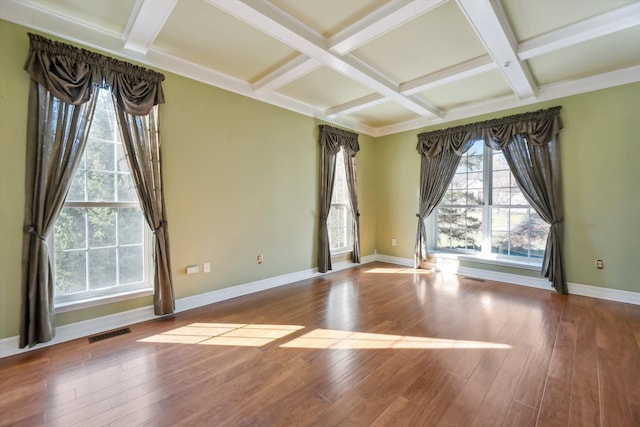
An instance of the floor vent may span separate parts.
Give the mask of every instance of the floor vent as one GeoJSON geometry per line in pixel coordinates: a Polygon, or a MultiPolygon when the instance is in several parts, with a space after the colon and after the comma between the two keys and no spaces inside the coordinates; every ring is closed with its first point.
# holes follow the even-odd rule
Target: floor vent
{"type": "Polygon", "coordinates": [[[123,328],[88,337],[89,343],[93,343],[124,334],[130,333],[131,331],[129,327],[125,327],[127,328],[123,328]]]}
{"type": "Polygon", "coordinates": [[[462,278],[464,279],[479,282],[484,283],[485,281],[486,280],[478,278],[465,276],[462,278]]]}

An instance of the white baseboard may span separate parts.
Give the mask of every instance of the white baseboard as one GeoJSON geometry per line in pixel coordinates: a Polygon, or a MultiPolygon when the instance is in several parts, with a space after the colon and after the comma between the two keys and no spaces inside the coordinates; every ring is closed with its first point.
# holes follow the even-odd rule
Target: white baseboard
{"type": "MultiPolygon", "coordinates": [[[[49,342],[40,344],[33,348],[20,349],[18,336],[0,339],[0,358],[6,357],[80,338],[154,319],[153,306],[139,308],[57,327],[55,338],[49,342]]],[[[336,263],[332,266],[332,270],[326,273],[319,273],[316,268],[282,275],[188,297],[176,299],[176,313],[238,297],[311,278],[376,261],[376,255],[362,256],[360,264],[347,261],[336,263]]]]}
{"type": "Polygon", "coordinates": [[[376,261],[390,263],[408,267],[413,267],[414,263],[413,259],[405,258],[398,257],[380,254],[376,254],[376,261]]]}
{"type": "Polygon", "coordinates": [[[640,293],[622,290],[572,283],[568,283],[568,290],[570,294],[578,295],[595,298],[637,305],[640,305],[640,293]]]}
{"type": "MultiPolygon", "coordinates": [[[[487,280],[503,282],[518,285],[533,287],[552,291],[553,289],[547,279],[543,277],[533,277],[520,275],[466,267],[461,267],[454,264],[449,265],[445,264],[434,266],[442,271],[450,272],[466,276],[487,280]]],[[[569,294],[577,295],[637,305],[640,305],[640,293],[616,289],[573,283],[567,283],[569,294]]],[[[413,259],[378,254],[376,260],[378,261],[413,267],[414,263],[413,259]]]]}
{"type": "MultiPolygon", "coordinates": [[[[330,273],[377,261],[390,263],[413,268],[413,259],[376,254],[362,257],[360,265],[347,261],[334,264],[333,269],[327,273],[318,273],[316,268],[282,275],[205,293],[176,300],[176,313],[285,285],[330,273]]],[[[61,326],[56,328],[56,336],[52,341],[38,345],[34,349],[48,346],[135,324],[156,318],[153,312],[153,307],[149,306],[61,326]]],[[[481,279],[496,281],[543,289],[552,290],[549,283],[546,279],[451,265],[435,266],[444,271],[481,279]]],[[[632,304],[640,305],[640,293],[573,283],[568,283],[569,293],[584,296],[632,304]]],[[[19,337],[0,338],[0,358],[6,357],[32,350],[19,348],[19,337]]]]}

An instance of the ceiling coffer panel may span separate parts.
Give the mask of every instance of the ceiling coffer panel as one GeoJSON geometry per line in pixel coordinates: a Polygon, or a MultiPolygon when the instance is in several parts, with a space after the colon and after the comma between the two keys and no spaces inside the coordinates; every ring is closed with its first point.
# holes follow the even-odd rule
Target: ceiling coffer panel
{"type": "Polygon", "coordinates": [[[640,0],[235,0],[1,0],[0,18],[35,30],[161,70],[177,74],[375,137],[529,104],[640,81],[640,0]]]}

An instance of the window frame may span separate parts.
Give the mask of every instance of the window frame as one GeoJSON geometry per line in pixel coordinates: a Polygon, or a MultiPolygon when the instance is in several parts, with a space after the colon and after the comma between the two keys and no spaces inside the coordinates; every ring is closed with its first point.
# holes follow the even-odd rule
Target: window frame
{"type": "MultiPolygon", "coordinates": [[[[516,266],[527,269],[537,269],[542,265],[543,257],[531,257],[530,252],[528,256],[521,256],[497,253],[492,252],[492,235],[493,209],[503,208],[508,210],[515,209],[527,209],[530,219],[532,213],[537,214],[534,208],[529,204],[493,205],[493,164],[494,156],[498,151],[490,148],[480,139],[477,143],[483,144],[483,172],[483,204],[478,206],[482,209],[481,236],[481,247],[479,251],[468,249],[442,248],[437,246],[438,238],[438,214],[443,202],[438,205],[426,221],[427,230],[431,230],[433,238],[428,240],[428,249],[438,257],[459,259],[508,266],[516,266]]],[[[464,206],[447,205],[443,207],[460,208],[475,207],[468,204],[464,206]]],[[[512,232],[511,224],[509,224],[508,233],[512,232]]],[[[529,232],[529,242],[531,242],[531,237],[529,232]]],[[[513,175],[509,169],[512,179],[513,175]]],[[[508,217],[510,222],[510,214],[508,217]]]]}
{"type": "Polygon", "coordinates": [[[336,155],[336,168],[334,178],[334,184],[329,212],[329,216],[327,219],[327,227],[329,239],[329,246],[331,255],[335,256],[351,252],[353,251],[353,225],[354,220],[349,195],[349,191],[346,174],[346,169],[344,163],[344,150],[342,146],[336,155]],[[331,236],[332,232],[331,221],[332,213],[335,212],[334,208],[344,208],[345,216],[345,239],[346,245],[340,247],[332,248],[331,236]],[[336,190],[338,183],[338,168],[341,168],[342,172],[340,175],[344,184],[347,201],[335,202],[336,190]]]}
{"type": "MultiPolygon", "coordinates": [[[[57,313],[106,304],[114,302],[153,294],[152,268],[153,260],[153,235],[146,222],[136,193],[135,200],[121,201],[115,201],[67,200],[67,194],[62,208],[76,208],[81,209],[104,208],[122,209],[135,208],[139,210],[142,222],[142,244],[119,244],[117,234],[115,238],[115,244],[105,246],[105,248],[120,248],[130,246],[142,246],[143,253],[142,264],[142,280],[122,285],[117,283],[97,289],[81,291],[61,295],[56,293],[56,284],[54,284],[54,306],[57,313]]],[[[101,172],[108,172],[114,175],[114,198],[117,193],[118,181],[118,176],[123,174],[117,153],[125,151],[122,145],[121,134],[117,127],[117,119],[113,109],[102,109],[96,105],[95,117],[101,109],[114,116],[108,119],[113,120],[116,124],[113,130],[113,140],[106,140],[98,137],[89,138],[82,154],[85,168],[75,171],[72,180],[76,179],[76,173],[101,172]],[[107,142],[114,144],[114,161],[112,170],[91,170],[86,162],[87,150],[91,141],[101,143],[107,142]]],[[[90,246],[89,241],[88,218],[86,212],[84,217],[85,233],[85,248],[71,249],[84,252],[86,267],[88,262],[88,252],[92,249],[100,249],[96,246],[90,246]]],[[[54,274],[54,280],[57,273],[55,235],[53,231],[48,242],[54,274]]],[[[111,96],[109,89],[102,88],[98,90],[109,92],[101,96],[107,96],[112,103],[111,96]]],[[[116,261],[116,275],[118,275],[120,263],[116,261]]],[[[87,274],[85,281],[88,288],[90,282],[87,274]]],[[[131,174],[128,163],[125,174],[131,174]]],[[[117,221],[114,225],[116,234],[118,233],[117,221]]],[[[85,178],[85,200],[87,197],[86,188],[87,182],[85,178]]]]}

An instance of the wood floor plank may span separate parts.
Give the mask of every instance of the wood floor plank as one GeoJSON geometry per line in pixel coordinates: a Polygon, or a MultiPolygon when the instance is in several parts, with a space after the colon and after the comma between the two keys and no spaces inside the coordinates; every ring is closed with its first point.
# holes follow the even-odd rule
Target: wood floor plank
{"type": "Polygon", "coordinates": [[[541,404],[538,420],[538,426],[566,426],[569,422],[571,395],[573,380],[574,364],[576,349],[576,340],[577,334],[575,324],[568,322],[562,322],[559,329],[551,360],[547,379],[541,404]]]}
{"type": "Polygon", "coordinates": [[[640,426],[640,306],[586,298],[438,272],[419,272],[392,264],[374,263],[130,326],[132,332],[92,344],[85,338],[0,359],[0,426],[72,425],[151,426],[452,426],[640,426]]]}

